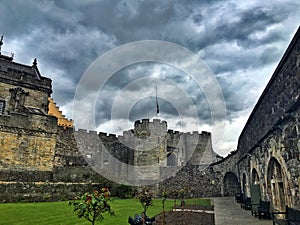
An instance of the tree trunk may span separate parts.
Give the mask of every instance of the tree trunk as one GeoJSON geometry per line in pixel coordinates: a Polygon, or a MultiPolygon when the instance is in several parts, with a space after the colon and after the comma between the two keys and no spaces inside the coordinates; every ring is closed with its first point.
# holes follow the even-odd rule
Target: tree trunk
{"type": "Polygon", "coordinates": [[[144,208],[143,216],[142,217],[143,225],[145,225],[146,217],[146,205],[144,208]]]}
{"type": "Polygon", "coordinates": [[[163,202],[163,206],[162,217],[162,225],[165,225],[165,209],[164,204],[163,202]]]}

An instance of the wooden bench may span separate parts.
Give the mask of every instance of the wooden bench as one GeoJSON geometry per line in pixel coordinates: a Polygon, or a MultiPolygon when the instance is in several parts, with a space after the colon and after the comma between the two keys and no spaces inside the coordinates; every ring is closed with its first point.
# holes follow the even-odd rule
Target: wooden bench
{"type": "Polygon", "coordinates": [[[245,209],[246,210],[250,210],[251,208],[251,198],[249,197],[245,197],[247,198],[244,198],[241,204],[241,208],[245,209]]]}
{"type": "Polygon", "coordinates": [[[260,199],[257,201],[258,200],[254,201],[252,199],[250,207],[252,217],[254,215],[256,218],[258,215],[258,208],[260,207],[262,208],[264,204],[263,204],[261,199],[260,199]]]}
{"type": "Polygon", "coordinates": [[[235,195],[235,199],[237,203],[242,203],[243,199],[243,194],[239,193],[236,193],[235,195]]]}
{"type": "Polygon", "coordinates": [[[273,225],[277,224],[282,225],[300,225],[300,210],[298,210],[291,208],[287,206],[286,207],[286,211],[284,212],[272,212],[273,225]],[[285,216],[285,218],[278,218],[275,216],[279,214],[284,214],[285,216]]]}
{"type": "Polygon", "coordinates": [[[254,214],[256,218],[258,214],[258,208],[260,204],[261,199],[260,184],[253,184],[251,185],[250,186],[251,202],[250,211],[251,209],[251,213],[252,217],[254,214]]]}
{"type": "Polygon", "coordinates": [[[262,217],[266,218],[271,219],[270,206],[270,201],[264,201],[260,200],[259,206],[257,208],[257,213],[260,221],[262,217]]]}
{"type": "Polygon", "coordinates": [[[260,206],[259,202],[258,204],[251,203],[251,213],[252,217],[254,215],[256,218],[258,215],[258,207],[260,206]]]}

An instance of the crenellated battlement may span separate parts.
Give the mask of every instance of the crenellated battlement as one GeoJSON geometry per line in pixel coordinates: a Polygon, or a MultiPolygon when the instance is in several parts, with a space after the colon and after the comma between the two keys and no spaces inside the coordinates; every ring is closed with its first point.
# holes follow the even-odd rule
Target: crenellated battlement
{"type": "MultiPolygon", "coordinates": [[[[175,130],[167,129],[167,122],[163,120],[157,119],[150,120],[148,119],[136,120],[134,124],[135,125],[134,129],[123,131],[123,134],[118,136],[115,134],[107,133],[103,132],[89,131],[85,129],[79,129],[75,132],[80,136],[79,140],[81,144],[84,144],[83,148],[91,152],[102,150],[98,147],[101,142],[106,148],[108,148],[112,155],[116,156],[119,160],[127,162],[129,156],[132,163],[138,165],[144,165],[154,159],[157,163],[157,158],[159,158],[159,166],[167,166],[168,164],[167,160],[168,152],[172,151],[175,158],[174,165],[180,166],[188,162],[193,153],[194,149],[197,153],[197,157],[193,161],[194,165],[200,162],[201,152],[204,152],[210,142],[210,133],[205,131],[199,133],[198,131],[186,132],[182,132],[175,130]],[[94,138],[98,136],[99,140],[94,138]],[[150,149],[152,151],[143,151],[150,149]]],[[[113,163],[110,158],[105,158],[105,163],[113,163]]]]}
{"type": "Polygon", "coordinates": [[[109,140],[107,139],[113,140],[117,140],[119,137],[115,134],[107,133],[103,132],[99,132],[99,134],[97,131],[84,129],[78,129],[78,130],[73,132],[76,134],[80,134],[79,135],[88,137],[89,136],[93,137],[97,136],[103,140],[109,140]]]}
{"type": "Polygon", "coordinates": [[[132,128],[131,130],[125,131],[123,131],[123,135],[119,135],[118,138],[120,141],[126,141],[132,139],[134,136],[134,131],[132,128]]]}
{"type": "Polygon", "coordinates": [[[211,136],[211,132],[203,131],[200,133],[203,135],[211,136]]]}
{"type": "Polygon", "coordinates": [[[107,133],[103,132],[99,132],[99,136],[102,137],[107,137],[116,138],[119,137],[115,134],[107,133]]]}
{"type": "Polygon", "coordinates": [[[197,135],[202,136],[211,136],[211,133],[206,131],[201,131],[201,133],[198,132],[200,131],[185,132],[175,131],[171,129],[168,129],[167,132],[170,135],[176,136],[180,135],[193,136],[197,135]]]}
{"type": "MultiPolygon", "coordinates": [[[[81,129],[82,128],[78,129],[78,131],[77,131],[78,133],[88,133],[87,129],[81,129]]],[[[76,132],[76,131],[75,131],[76,132]]]]}
{"type": "Polygon", "coordinates": [[[167,124],[168,123],[164,120],[157,119],[153,119],[152,121],[149,119],[142,119],[140,120],[136,120],[134,123],[134,125],[135,127],[140,125],[141,124],[149,124],[162,125],[166,126],[167,124]]]}

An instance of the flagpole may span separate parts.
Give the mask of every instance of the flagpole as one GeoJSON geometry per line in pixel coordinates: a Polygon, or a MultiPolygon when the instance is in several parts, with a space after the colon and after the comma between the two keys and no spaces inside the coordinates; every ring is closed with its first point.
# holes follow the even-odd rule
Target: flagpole
{"type": "Polygon", "coordinates": [[[157,84],[156,87],[156,115],[158,118],[159,110],[158,100],[157,93],[157,84]]]}

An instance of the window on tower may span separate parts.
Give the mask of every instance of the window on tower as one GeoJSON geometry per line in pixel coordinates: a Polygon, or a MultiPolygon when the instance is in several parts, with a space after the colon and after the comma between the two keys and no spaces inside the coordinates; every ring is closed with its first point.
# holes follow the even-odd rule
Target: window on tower
{"type": "Polygon", "coordinates": [[[5,101],[4,100],[0,100],[0,114],[4,114],[5,106],[5,101]]]}

